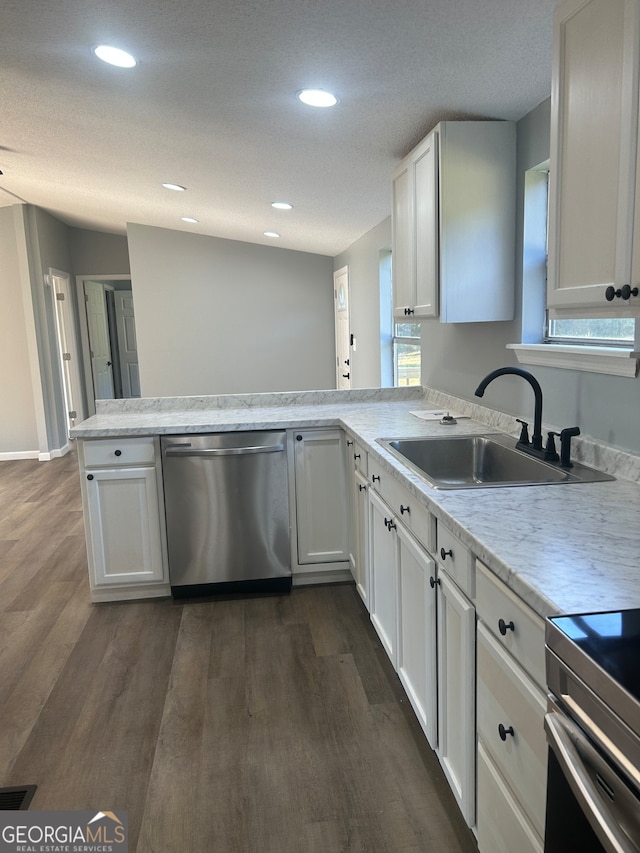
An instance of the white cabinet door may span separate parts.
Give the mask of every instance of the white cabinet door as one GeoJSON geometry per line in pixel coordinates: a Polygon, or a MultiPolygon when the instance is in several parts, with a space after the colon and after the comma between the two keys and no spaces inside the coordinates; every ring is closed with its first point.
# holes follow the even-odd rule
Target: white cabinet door
{"type": "Polygon", "coordinates": [[[394,315],[398,318],[405,317],[415,308],[414,257],[413,259],[414,233],[412,167],[410,160],[406,158],[392,176],[392,270],[394,315]]]}
{"type": "Polygon", "coordinates": [[[371,620],[386,651],[395,668],[397,663],[397,567],[398,563],[397,546],[397,538],[394,528],[389,526],[394,524],[391,512],[384,502],[370,489],[369,496],[370,574],[371,585],[369,602],[371,620]]]}
{"type": "Polygon", "coordinates": [[[398,548],[399,605],[398,658],[398,674],[431,747],[435,749],[437,745],[437,666],[436,643],[436,595],[434,586],[436,573],[435,563],[402,526],[397,526],[398,548]]]}
{"type": "Polygon", "coordinates": [[[403,159],[392,175],[392,235],[394,316],[396,320],[437,317],[439,312],[442,322],[478,322],[513,319],[514,305],[515,185],[515,125],[511,122],[450,122],[439,123],[430,134],[403,159]]]}
{"type": "Polygon", "coordinates": [[[341,429],[311,429],[294,431],[295,500],[296,504],[298,562],[303,565],[349,561],[349,505],[344,442],[344,435],[341,429]]]}
{"type": "Polygon", "coordinates": [[[156,471],[155,467],[95,469],[84,472],[88,510],[90,558],[92,563],[93,583],[96,587],[120,584],[136,584],[142,582],[161,582],[165,580],[162,554],[160,517],[156,471]]]}
{"type": "Polygon", "coordinates": [[[638,79],[640,3],[636,0],[564,0],[557,8],[554,21],[554,59],[552,93],[548,305],[553,317],[639,316],[640,297],[605,299],[606,290],[640,283],[640,269],[631,280],[631,269],[638,118],[638,79]]]}
{"type": "Polygon", "coordinates": [[[473,826],[475,821],[475,758],[476,748],[475,725],[475,609],[444,571],[438,569],[438,742],[437,755],[463,815],[469,826],[473,826]]]}
{"type": "Polygon", "coordinates": [[[356,588],[367,608],[369,607],[368,554],[368,480],[360,471],[355,470],[353,475],[352,492],[352,526],[351,530],[352,546],[351,554],[352,568],[352,573],[356,584],[356,588]]]}

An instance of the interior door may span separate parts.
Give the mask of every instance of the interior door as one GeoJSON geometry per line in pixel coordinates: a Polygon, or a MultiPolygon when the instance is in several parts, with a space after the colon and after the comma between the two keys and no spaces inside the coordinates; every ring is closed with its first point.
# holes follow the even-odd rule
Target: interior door
{"type": "Polygon", "coordinates": [[[335,321],[336,355],[336,389],[350,389],[352,368],[351,363],[350,333],[348,265],[334,272],[334,299],[335,321]]]}
{"type": "Polygon", "coordinates": [[[85,300],[91,358],[92,374],[95,399],[114,399],[114,385],[112,363],[111,345],[104,285],[98,282],[86,281],[84,285],[85,293],[85,300]]]}
{"type": "Polygon", "coordinates": [[[114,294],[117,340],[123,397],[140,397],[140,383],[133,299],[132,290],[116,290],[114,294]]]}

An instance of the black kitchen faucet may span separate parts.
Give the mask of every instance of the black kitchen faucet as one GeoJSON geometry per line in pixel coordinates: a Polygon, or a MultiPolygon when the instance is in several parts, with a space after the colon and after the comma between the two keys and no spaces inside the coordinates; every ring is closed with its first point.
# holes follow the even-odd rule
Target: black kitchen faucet
{"type": "Polygon", "coordinates": [[[528,424],[520,419],[515,419],[522,424],[520,437],[516,445],[518,449],[548,461],[555,462],[559,460],[561,467],[568,468],[573,467],[570,458],[570,443],[572,437],[580,434],[579,428],[575,427],[564,429],[559,433],[549,432],[546,446],[543,450],[542,431],[542,410],[543,398],[541,386],[535,377],[529,372],[520,368],[507,366],[495,370],[488,374],[480,383],[475,391],[475,396],[482,397],[488,385],[495,379],[500,376],[509,374],[519,376],[528,381],[534,391],[534,425],[531,441],[528,434],[528,424]],[[559,435],[561,444],[561,453],[559,457],[555,448],[554,437],[559,435]]]}

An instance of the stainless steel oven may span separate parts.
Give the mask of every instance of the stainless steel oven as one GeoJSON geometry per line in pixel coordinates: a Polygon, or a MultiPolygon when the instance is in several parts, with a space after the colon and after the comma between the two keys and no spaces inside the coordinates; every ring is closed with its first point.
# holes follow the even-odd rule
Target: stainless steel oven
{"type": "Polygon", "coordinates": [[[551,692],[545,726],[549,748],[545,853],[638,853],[640,849],[640,609],[605,613],[555,617],[546,621],[546,662],[548,686],[551,692]]]}

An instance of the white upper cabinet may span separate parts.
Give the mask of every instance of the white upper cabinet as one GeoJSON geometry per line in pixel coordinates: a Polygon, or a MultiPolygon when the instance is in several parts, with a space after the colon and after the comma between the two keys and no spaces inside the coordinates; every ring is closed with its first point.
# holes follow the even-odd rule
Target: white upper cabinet
{"type": "Polygon", "coordinates": [[[440,316],[442,322],[477,322],[513,319],[514,305],[515,196],[515,127],[512,122],[473,121],[469,122],[442,122],[399,163],[392,177],[392,228],[394,316],[397,320],[440,316]]]}
{"type": "Polygon", "coordinates": [[[552,318],[568,317],[640,316],[640,297],[636,289],[640,283],[640,189],[638,171],[638,88],[640,47],[640,0],[564,0],[557,8],[554,21],[554,57],[551,116],[551,158],[550,181],[548,304],[552,318]]]}

